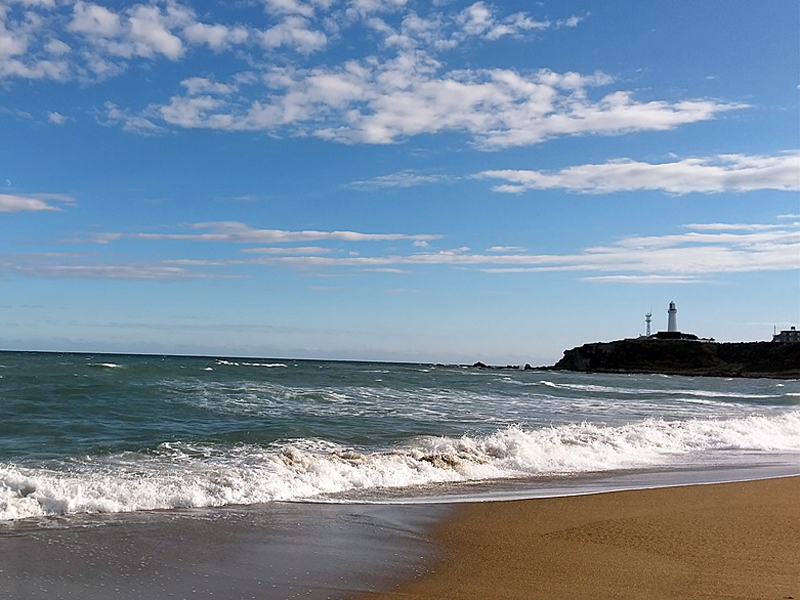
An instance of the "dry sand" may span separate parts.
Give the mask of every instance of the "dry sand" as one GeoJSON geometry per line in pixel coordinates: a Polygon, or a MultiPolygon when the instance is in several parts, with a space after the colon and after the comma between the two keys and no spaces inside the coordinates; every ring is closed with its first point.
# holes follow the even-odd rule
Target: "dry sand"
{"type": "Polygon", "coordinates": [[[435,537],[448,549],[444,559],[427,574],[389,593],[367,595],[368,599],[414,600],[622,598],[649,599],[720,599],[731,598],[800,599],[800,476],[756,481],[618,492],[576,497],[468,504],[458,510],[455,518],[439,526],[435,537]]]}

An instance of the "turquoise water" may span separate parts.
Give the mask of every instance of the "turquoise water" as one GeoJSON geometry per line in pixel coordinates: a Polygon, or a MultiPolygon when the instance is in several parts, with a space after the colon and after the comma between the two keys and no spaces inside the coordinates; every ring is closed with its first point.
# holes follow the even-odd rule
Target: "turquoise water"
{"type": "Polygon", "coordinates": [[[553,487],[578,477],[758,464],[771,460],[800,465],[800,381],[671,377],[648,375],[597,375],[559,372],[473,369],[456,366],[231,358],[2,352],[0,356],[0,520],[63,514],[260,504],[277,500],[346,502],[423,498],[433,489],[444,495],[478,484],[488,491],[545,480],[553,487]]]}

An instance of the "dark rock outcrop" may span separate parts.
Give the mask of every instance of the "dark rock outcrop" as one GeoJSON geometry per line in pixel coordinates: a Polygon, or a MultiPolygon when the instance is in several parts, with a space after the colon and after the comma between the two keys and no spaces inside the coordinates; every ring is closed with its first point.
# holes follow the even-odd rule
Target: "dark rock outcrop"
{"type": "Polygon", "coordinates": [[[551,368],[555,370],[620,373],[653,373],[704,376],[800,378],[800,344],[764,342],[724,343],[701,341],[640,338],[601,343],[591,343],[565,351],[562,359],[551,368]]]}
{"type": "Polygon", "coordinates": [[[534,370],[536,369],[527,363],[523,366],[513,365],[500,366],[496,366],[488,365],[479,361],[471,365],[472,368],[494,370],[534,370]]]}

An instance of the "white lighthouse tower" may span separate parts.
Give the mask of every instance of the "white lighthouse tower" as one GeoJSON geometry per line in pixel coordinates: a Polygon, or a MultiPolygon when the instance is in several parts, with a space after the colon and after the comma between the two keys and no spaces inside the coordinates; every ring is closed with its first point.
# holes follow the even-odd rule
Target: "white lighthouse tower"
{"type": "Polygon", "coordinates": [[[677,319],[677,310],[675,302],[670,302],[668,312],[668,325],[667,332],[678,332],[677,319]]]}

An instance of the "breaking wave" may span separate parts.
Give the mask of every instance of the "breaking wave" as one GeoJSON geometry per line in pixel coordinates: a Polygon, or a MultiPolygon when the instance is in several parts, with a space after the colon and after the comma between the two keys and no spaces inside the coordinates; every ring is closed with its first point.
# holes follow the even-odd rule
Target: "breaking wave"
{"type": "Polygon", "coordinates": [[[382,491],[406,487],[411,497],[415,488],[432,484],[559,476],[624,469],[642,469],[685,464],[706,465],[731,454],[767,452],[800,453],[800,412],[795,411],[776,416],[750,416],[723,420],[703,419],[676,421],[653,419],[617,426],[582,423],[526,430],[517,426],[507,427],[485,436],[421,437],[387,449],[350,448],[319,439],[286,440],[267,445],[164,443],[148,451],[119,453],[111,456],[89,457],[34,467],[0,462],[0,520],[80,513],[128,512],[144,510],[253,504],[273,501],[326,499],[333,494],[346,501],[346,493],[369,491],[379,497],[382,491]]]}

